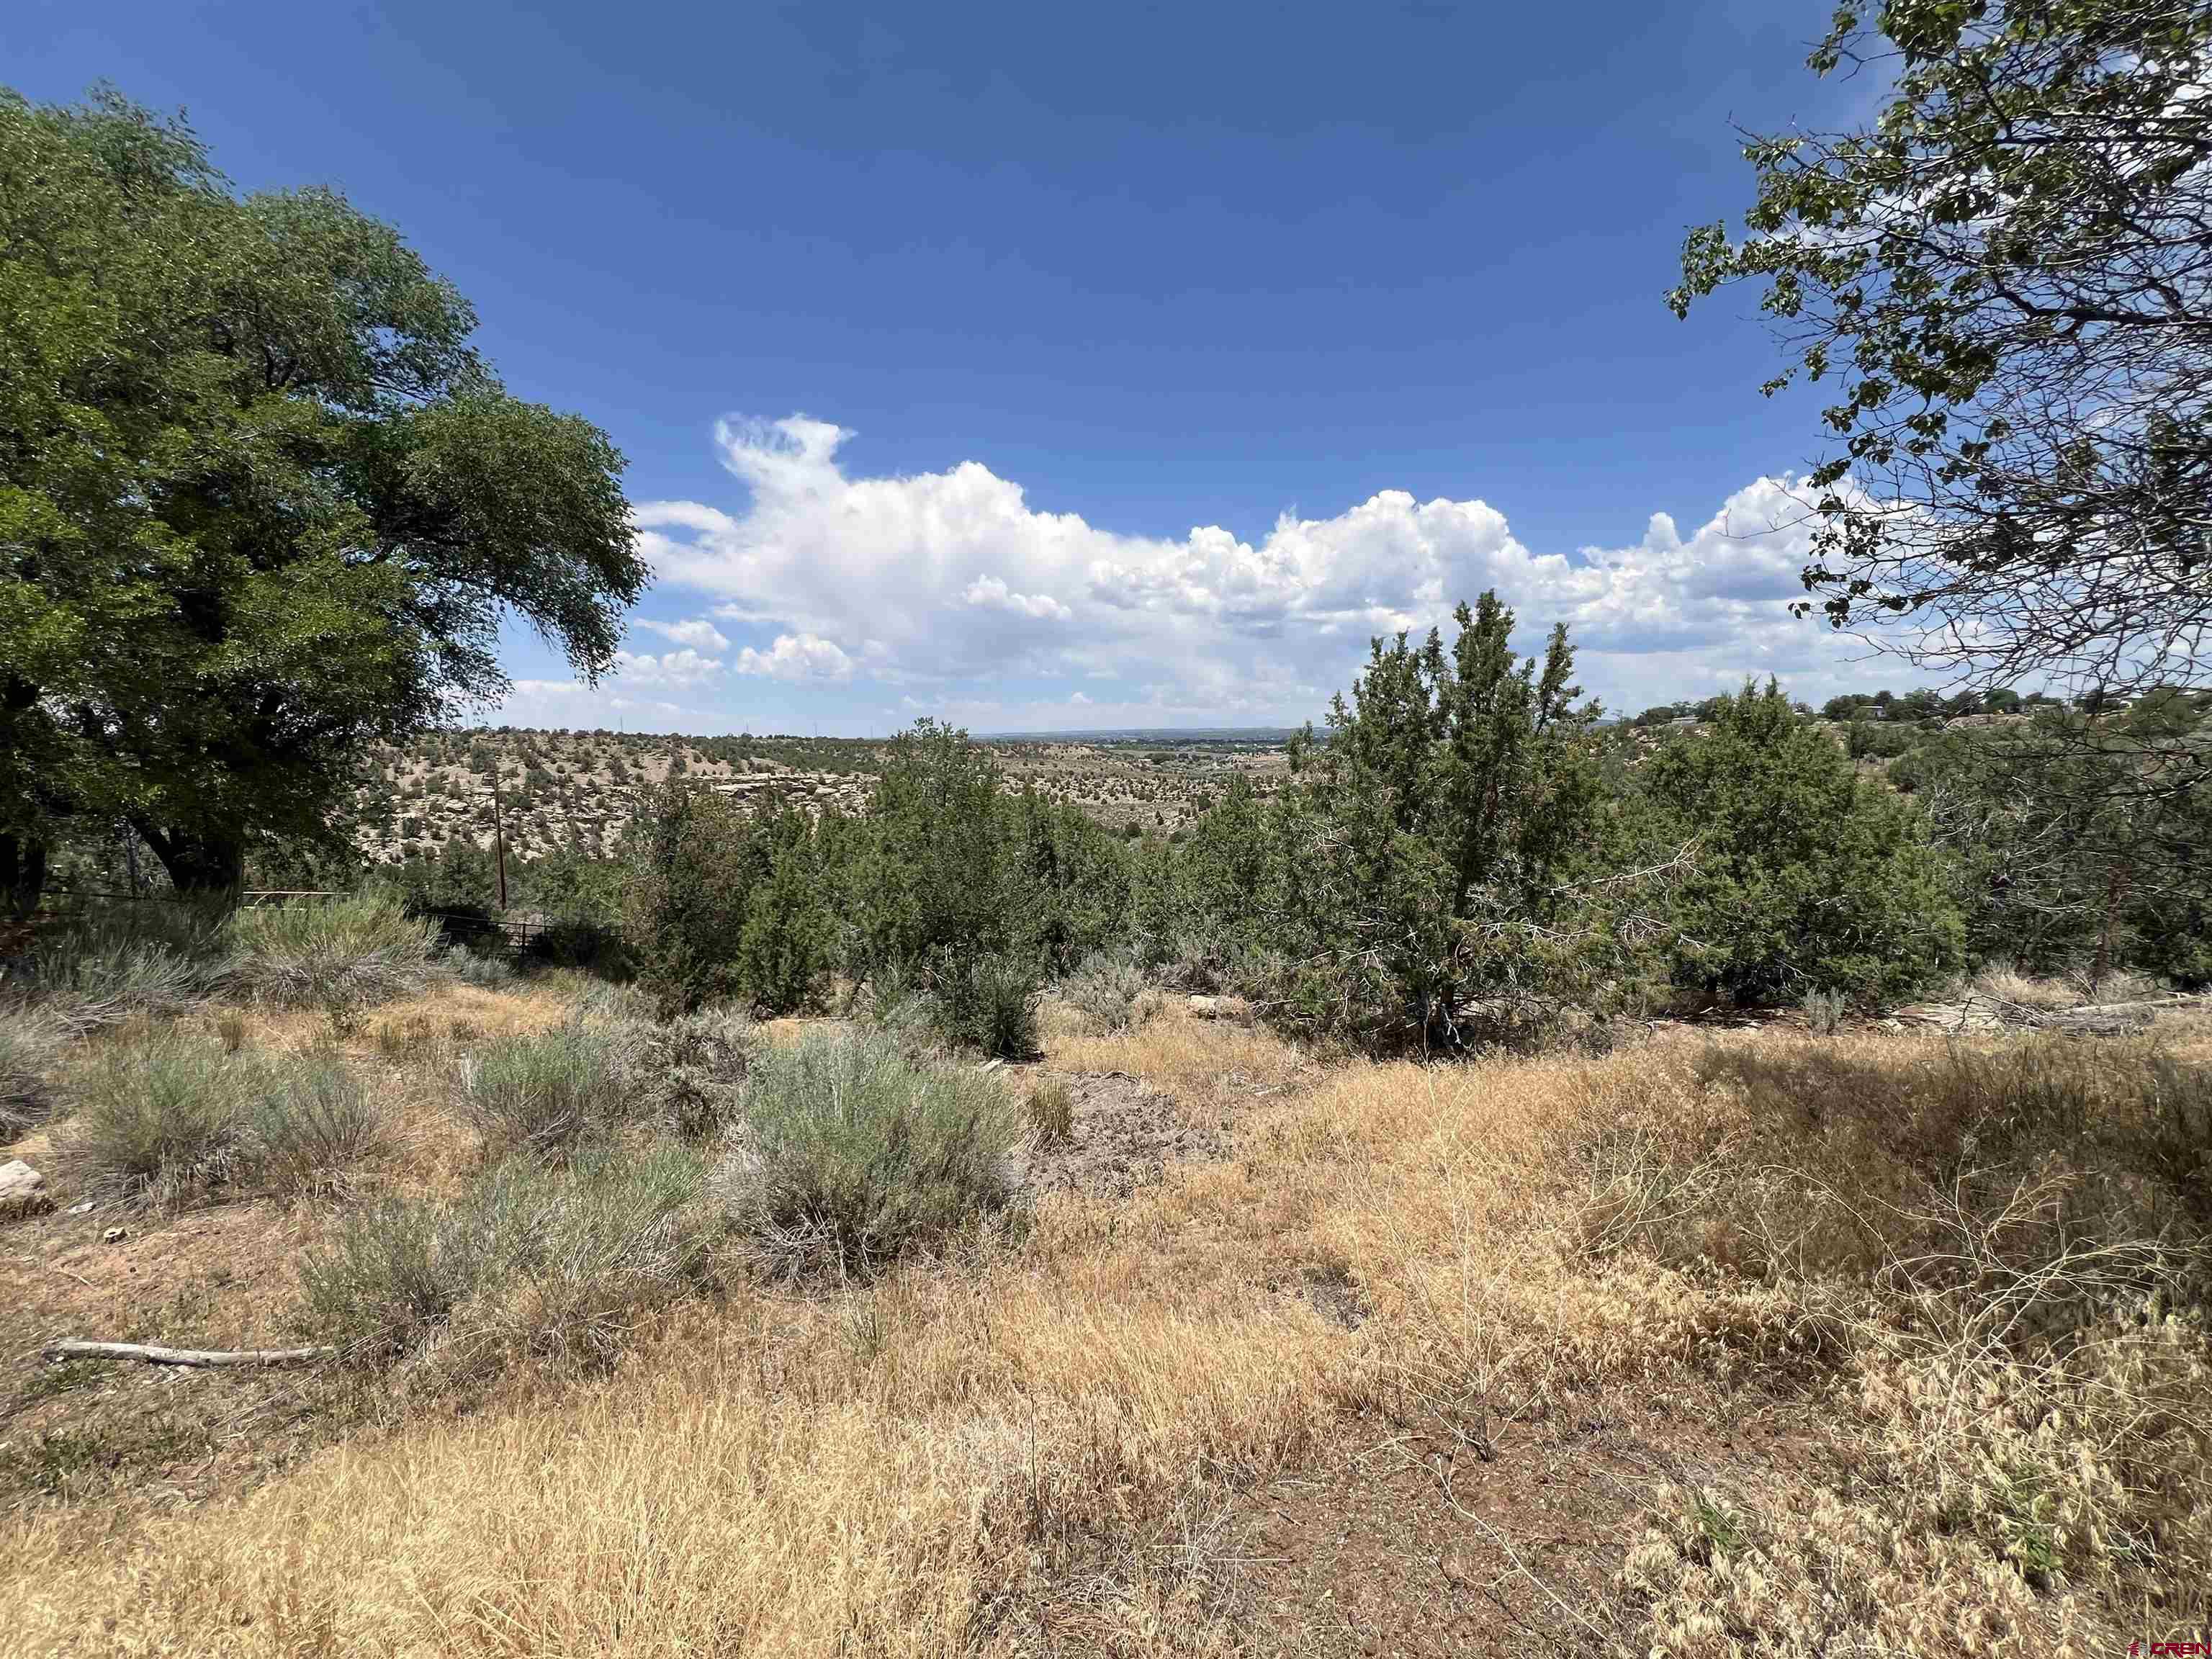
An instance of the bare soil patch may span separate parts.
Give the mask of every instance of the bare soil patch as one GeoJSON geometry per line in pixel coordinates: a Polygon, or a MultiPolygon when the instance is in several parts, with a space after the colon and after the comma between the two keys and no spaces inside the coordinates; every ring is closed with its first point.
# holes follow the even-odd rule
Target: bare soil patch
{"type": "Polygon", "coordinates": [[[1051,1077],[1067,1085],[1074,1106],[1073,1128],[1066,1142],[1040,1150],[1030,1159],[1030,1179],[1038,1191],[1073,1190],[1109,1196],[1124,1196],[1161,1178],[1169,1163],[1216,1158],[1226,1154],[1228,1140],[1218,1130],[1187,1115],[1171,1092],[1125,1073],[1052,1073],[1038,1072],[1039,1083],[1051,1077]]]}
{"type": "Polygon", "coordinates": [[[1265,1651],[1316,1656],[1393,1655],[1412,1659],[1602,1651],[1624,1625],[1615,1578],[1659,1480],[1734,1490],[1772,1480],[1778,1470],[1818,1461],[1808,1425],[1789,1408],[1762,1401],[1712,1424],[1692,1422],[1626,1401],[1590,1401],[1577,1415],[1488,1432],[1482,1424],[1406,1425],[1366,1412],[1347,1423],[1299,1469],[1253,1491],[1231,1522],[1240,1595],[1265,1651]]]}
{"type": "Polygon", "coordinates": [[[126,1514],[184,1505],[255,1485],[325,1437],[320,1423],[343,1383],[326,1372],[197,1371],[94,1360],[51,1364],[40,1350],[60,1338],[148,1341],[182,1346],[258,1347],[283,1340],[304,1218],[264,1201],[167,1215],[108,1208],[75,1215],[62,1210],[0,1230],[0,1513],[51,1502],[104,1501],[108,1522],[119,1524],[126,1514]]]}

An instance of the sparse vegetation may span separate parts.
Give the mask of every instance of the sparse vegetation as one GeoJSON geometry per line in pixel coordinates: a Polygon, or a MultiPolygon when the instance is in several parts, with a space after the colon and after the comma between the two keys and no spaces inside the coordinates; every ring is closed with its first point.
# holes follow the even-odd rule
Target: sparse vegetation
{"type": "MultiPolygon", "coordinates": [[[[510,1158],[452,1194],[345,1206],[307,1269],[315,1330],[440,1392],[526,1364],[594,1370],[641,1342],[653,1361],[582,1392],[529,1391],[494,1417],[431,1422],[282,1478],[258,1502],[163,1522],[160,1599],[102,1557],[59,1553],[58,1533],[27,1533],[10,1567],[45,1586],[31,1609],[124,1607],[149,1633],[200,1614],[204,1585],[398,1646],[424,1631],[422,1597],[383,1595],[386,1578],[499,1606],[518,1644],[645,1632],[672,1643],[860,1628],[896,1649],[968,1638],[993,1608],[1078,1606],[1033,1555],[1063,1525],[1137,1540],[1192,1511],[1236,1515],[1272,1471],[1297,1470],[1358,1410],[1413,1433],[1445,1419],[1498,1452],[1486,1486],[1534,1480],[1555,1438],[1576,1458],[1597,1455],[1573,1425],[1599,1419],[1662,1445],[1686,1415],[1805,1425],[1783,1456],[1756,1449],[1694,1478],[1592,1488],[1630,1501],[1613,1565],[1570,1582],[1559,1556],[1525,1556],[1576,1617],[1623,1649],[1699,1648],[1707,1619],[1786,1654],[1861,1638],[1932,1656],[1918,1631],[1979,1627],[2018,1656],[2112,1641],[2153,1593],[2181,1626],[2203,1618],[2212,1535],[2200,1503],[2212,1384],[2203,1360],[2203,1072],[2157,1042],[2044,1038],[1962,1044],[1877,1035],[1674,1039],[1623,1056],[1338,1066],[1246,1110],[1239,1159],[1194,1165],[1127,1201],[1041,1211],[1030,1247],[947,1271],[868,1217],[975,1218],[974,1202],[886,1204],[896,1122],[925,1074],[963,1091],[989,1083],[969,1071],[917,1073],[886,1040],[823,1032],[768,1054],[745,1085],[763,1160],[732,1192],[672,1141],[649,1170],[616,1145],[562,1164],[510,1158]],[[725,1212],[757,1265],[835,1264],[837,1237],[869,1239],[866,1300],[777,1301],[770,1350],[738,1285],[726,1312],[647,1317],[708,1290],[725,1212]],[[547,1564],[592,1560],[626,1504],[647,1507],[665,1575],[610,1603],[547,1564]],[[1267,1286],[1297,1261],[1319,1261],[1370,1310],[1356,1335],[1267,1286]],[[860,1523],[875,1577],[833,1595],[817,1570],[860,1523]],[[260,1565],[280,1538],[307,1546],[281,1575],[260,1565]],[[774,1224],[768,1172],[800,1170],[774,1224]]],[[[1163,1016],[1136,1034],[1083,1039],[1178,1085],[1280,1050],[1262,1031],[1163,1016]]],[[[1141,1582],[1117,1571],[1080,1604],[1112,1630],[1160,1615],[1141,1582]]],[[[1003,1093],[992,1109],[1018,1139],[1037,1130],[1003,1093]]]]}
{"type": "MultiPolygon", "coordinates": [[[[528,691],[565,708],[613,668],[667,693],[839,700],[912,665],[908,623],[854,629],[752,600],[648,623],[682,653],[620,652],[646,531],[699,538],[668,569],[775,568],[703,507],[629,507],[598,429],[505,394],[468,342],[474,315],[396,236],[326,191],[237,196],[189,131],[103,91],[70,110],[0,99],[0,1631],[25,1652],[823,1653],[951,1656],[1551,1651],[1692,1659],[2089,1656],[2186,1644],[2212,1628],[2212,693],[2203,689],[2204,318],[2212,9],[1845,0],[1813,64],[1869,63],[1888,106],[1867,132],[1758,142],[1747,238],[1693,231],[1675,304],[1759,279],[1801,372],[1845,386],[1802,513],[1723,573],[1713,538],[1800,486],[1770,476],[1692,537],[1657,514],[1640,547],[1559,561],[1522,549],[1484,505],[1375,495],[1358,538],[1285,518],[1263,546],[1194,532],[1188,565],[1065,516],[1036,582],[945,531],[1018,492],[969,468],[892,557],[951,574],[1012,672],[1097,672],[1096,708],[1174,694],[1127,674],[1123,641],[1237,635],[1210,683],[1304,697],[1256,641],[1328,640],[1358,617],[1443,612],[1449,580],[1492,567],[1589,621],[1534,653],[1496,590],[1455,608],[1455,632],[1377,638],[1324,731],[981,740],[929,718],[884,740],[436,726],[502,690],[502,606],[535,625],[585,684],[528,691]],[[1965,682],[1794,702],[1777,680],[1716,691],[1704,629],[1769,596],[1811,535],[1803,584],[1838,623],[1921,618],[1897,638],[1965,682]],[[1577,640],[1686,676],[1632,720],[1611,719],[1575,684],[1577,640]],[[1137,631],[1085,641],[1103,605],[1137,631]],[[1411,505],[1424,548],[1381,533],[1411,505]]],[[[763,514],[909,492],[848,476],[832,425],[788,422],[732,451],[763,514]]],[[[964,683],[975,635],[912,692],[964,683]]]]}
{"type": "Polygon", "coordinates": [[[340,1051],[319,1046],[273,1062],[263,1076],[246,1127],[252,1160],[260,1179],[281,1193],[301,1194],[341,1188],[349,1174],[389,1149],[393,1131],[389,1112],[358,1071],[340,1051]]]}
{"type": "Polygon", "coordinates": [[[78,1108],[55,1139],[63,1170],[71,1181],[98,1197],[118,1200],[167,1203],[189,1201],[242,1175],[250,1153],[249,1126],[258,1073],[198,1034],[170,1025],[105,1044],[84,1066],[73,1087],[78,1108]]]}
{"type": "Polygon", "coordinates": [[[558,1155],[603,1133],[629,1109],[636,1039],[631,1028],[619,1023],[578,1016],[545,1030],[518,1035],[489,1043],[467,1065],[459,1090],[459,1110],[494,1157],[515,1150],[558,1155]]]}
{"type": "Polygon", "coordinates": [[[334,901],[305,905],[240,909],[231,920],[228,933],[234,955],[228,972],[235,983],[246,993],[283,1006],[319,1008],[341,1030],[349,1030],[365,1009],[419,988],[441,970],[440,942],[436,924],[408,915],[395,894],[375,890],[334,901]]]}
{"type": "Polygon", "coordinates": [[[1074,1106],[1072,1092],[1064,1080],[1054,1079],[1038,1085],[1028,1097],[1027,1109],[1030,1127],[1042,1146],[1052,1147],[1066,1145],[1073,1135],[1074,1106]]]}
{"type": "Polygon", "coordinates": [[[15,976],[23,996],[47,1018],[75,1035],[115,1026],[134,1018],[172,1018],[203,1007],[224,980],[215,932],[201,926],[196,912],[173,917],[156,906],[133,916],[95,915],[73,926],[55,929],[35,941],[15,976]]]}
{"type": "Polygon", "coordinates": [[[57,1020],[19,1008],[0,1007],[0,1144],[5,1144],[43,1120],[52,1107],[52,1087],[48,1074],[62,1047],[64,1034],[57,1020]]]}
{"type": "Polygon", "coordinates": [[[665,1127],[689,1139],[714,1139],[734,1125],[757,1038],[751,1023],[741,1014],[728,1009],[706,1009],[649,1025],[639,1033],[635,1070],[641,1101],[665,1127]]]}
{"type": "Polygon", "coordinates": [[[1130,961],[1101,953],[1087,959],[1060,987],[1061,994],[1092,1028],[1105,1033],[1118,1032],[1140,1024],[1158,1010],[1159,996],[1140,968],[1130,961]]]}
{"type": "Polygon", "coordinates": [[[556,1168],[524,1154],[497,1163],[455,1198],[393,1198],[345,1212],[302,1264],[305,1304],[313,1327],[354,1358],[385,1362],[425,1358],[449,1381],[479,1375],[524,1357],[606,1366],[617,1357],[641,1316],[696,1286],[717,1228],[702,1198],[706,1170],[697,1156],[670,1143],[641,1151],[601,1146],[556,1168]]]}
{"type": "Polygon", "coordinates": [[[76,1064],[69,1082],[75,1110],[54,1135],[62,1169],[74,1184],[100,1200],[179,1206],[227,1191],[296,1194],[331,1187],[389,1146],[389,1115],[343,1054],[325,1046],[279,1054],[240,1048],[184,1025],[149,1027],[110,1039],[76,1064]]]}
{"type": "Polygon", "coordinates": [[[747,1082],[744,1103],[748,1142],[727,1176],[731,1212],[759,1259],[777,1271],[870,1273],[915,1247],[933,1244],[1006,1212],[1018,1195],[1014,1157],[1025,1131],[1020,1108],[995,1080],[961,1068],[916,1065],[888,1037],[867,1034],[823,1034],[761,1056],[747,1082]]]}

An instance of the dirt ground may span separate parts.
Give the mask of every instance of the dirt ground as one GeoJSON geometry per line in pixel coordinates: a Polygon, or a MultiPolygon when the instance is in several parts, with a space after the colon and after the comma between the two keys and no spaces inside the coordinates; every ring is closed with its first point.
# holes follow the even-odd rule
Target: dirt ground
{"type": "MultiPolygon", "coordinates": [[[[1831,1440],[1813,1405],[1774,1390],[1651,1393],[1598,1382],[1522,1418],[1428,1397],[1410,1383],[1386,1405],[1351,1410],[1277,1474],[1214,1482],[1219,1503],[1179,1536],[1146,1540],[1220,1637],[1210,1646],[1177,1638],[1146,1650],[1313,1656],[1494,1656],[1633,1651],[1590,1613],[1617,1603],[1616,1579],[1660,1489],[1747,1493],[1825,1469],[1831,1440]]],[[[149,1519],[238,1499],[337,1443],[424,1409],[342,1369],[202,1371],[41,1358],[43,1346],[64,1336],[216,1347],[278,1346],[296,1341],[297,1261],[330,1211],[321,1200],[229,1202],[174,1215],[117,1209],[76,1212],[65,1188],[55,1211],[0,1224],[0,1524],[61,1515],[89,1551],[118,1549],[149,1519]]],[[[1068,1139],[1032,1154],[1027,1176],[1038,1194],[1100,1209],[1100,1225],[1125,1225],[1149,1193],[1192,1170],[1226,1185],[1249,1164],[1337,1158],[1346,1148],[1260,1133],[1258,1105],[1311,1088],[1324,1068],[1255,1031],[1177,1018],[1109,1037],[1066,1030],[1049,1037],[1048,1060],[1004,1070],[1017,1093],[1063,1084],[1074,1108],[1068,1139]]],[[[354,1044],[363,1065],[392,1051],[448,1053],[487,1032],[531,1027],[558,1014],[550,996],[462,990],[385,1010],[354,1044]]],[[[1255,1304],[1319,1316],[1329,1341],[1357,1346],[1384,1330],[1362,1284],[1316,1252],[1281,1251],[1270,1232],[1265,1261],[1235,1292],[1255,1304]]],[[[1096,1632],[1048,1599],[1003,1611],[996,1647],[1009,1651],[1097,1652],[1096,1632]]],[[[40,1163],[51,1148],[43,1133],[0,1152],[40,1163]]],[[[2212,1055],[2202,1024],[2176,1038],[2194,1060],[2212,1055]]],[[[672,1317],[695,1322],[722,1317],[703,1304],[672,1317]]],[[[1188,1233],[1163,1231],[1154,1260],[1188,1233]]],[[[1656,1041],[1707,1041],[1686,1030],[1656,1041]]]]}
{"type": "Polygon", "coordinates": [[[151,1342],[176,1346],[231,1348],[282,1345],[295,1289],[295,1261],[307,1215],[253,1201],[164,1217],[106,1210],[75,1214],[59,1210],[0,1228],[0,1513],[49,1502],[92,1503],[109,1522],[241,1492],[288,1465],[325,1437],[328,1419],[352,1388],[342,1376],[314,1370],[204,1370],[82,1360],[54,1364],[40,1357],[45,1344],[60,1339],[151,1342]]]}
{"type": "Polygon", "coordinates": [[[1028,1177],[1037,1191],[1073,1190],[1118,1198],[1159,1179],[1169,1163],[1215,1158],[1225,1155],[1230,1142],[1220,1130],[1184,1112],[1171,1092],[1125,1073],[1061,1073],[1035,1066],[1032,1088],[1056,1080],[1066,1085],[1073,1102],[1073,1128],[1066,1141],[1036,1152],[1030,1162],[1028,1177]]]}
{"type": "Polygon", "coordinates": [[[1613,1635],[1585,1626],[1580,1609],[1603,1606],[1656,1481],[1665,1479],[1729,1490],[1758,1483],[1784,1464],[1812,1457],[1810,1427],[1775,1406],[1721,1425],[1692,1422],[1629,1398],[1590,1401],[1583,1413],[1559,1422],[1501,1425],[1455,1424],[1432,1413],[1404,1423],[1364,1418],[1351,1422],[1297,1474],[1276,1480],[1253,1494],[1235,1519],[1249,1617],[1279,1652],[1318,1656],[1402,1655],[1407,1659],[1588,1652],[1609,1648],[1613,1635]]]}

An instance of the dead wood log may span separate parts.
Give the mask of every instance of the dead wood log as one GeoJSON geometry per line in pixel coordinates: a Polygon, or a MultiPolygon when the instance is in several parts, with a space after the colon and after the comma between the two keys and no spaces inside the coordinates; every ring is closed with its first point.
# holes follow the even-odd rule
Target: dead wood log
{"type": "Polygon", "coordinates": [[[247,1366],[276,1366],[313,1363],[334,1357],[337,1350],[331,1346],[236,1351],[192,1350],[123,1342],[61,1340],[48,1344],[41,1352],[46,1359],[105,1358],[134,1360],[152,1364],[199,1368],[247,1366]]]}

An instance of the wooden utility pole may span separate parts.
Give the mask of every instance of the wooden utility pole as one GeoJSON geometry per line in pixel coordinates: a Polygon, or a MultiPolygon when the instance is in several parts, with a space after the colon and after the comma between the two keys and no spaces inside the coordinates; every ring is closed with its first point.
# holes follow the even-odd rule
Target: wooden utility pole
{"type": "Polygon", "coordinates": [[[503,830],[503,814],[495,771],[493,787],[495,812],[495,831],[498,900],[499,907],[503,915],[508,905],[506,856],[503,830]]]}

